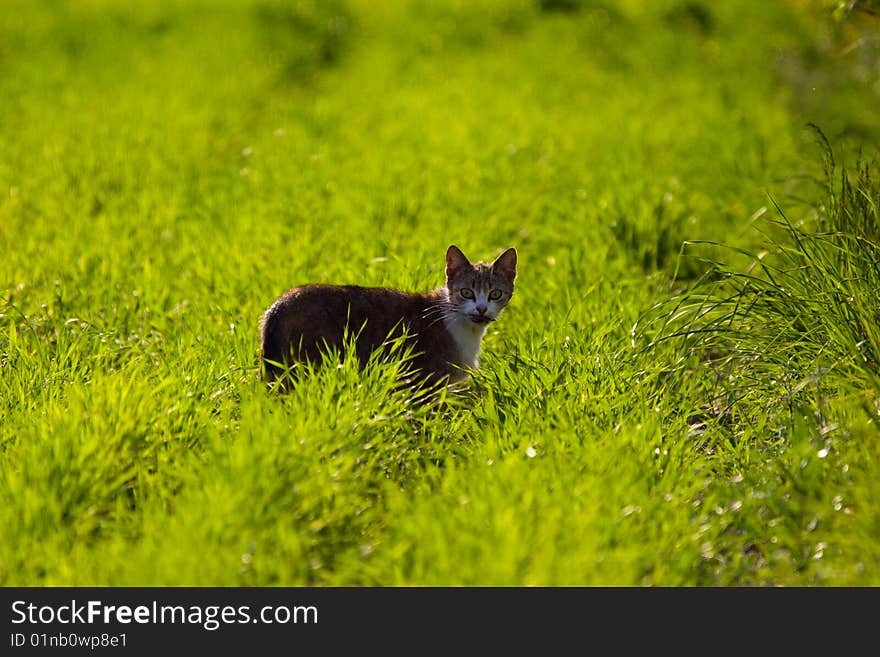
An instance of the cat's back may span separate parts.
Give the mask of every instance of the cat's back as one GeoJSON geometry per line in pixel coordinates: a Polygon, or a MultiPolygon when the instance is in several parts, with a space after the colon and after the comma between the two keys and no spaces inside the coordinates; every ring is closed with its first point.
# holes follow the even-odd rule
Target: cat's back
{"type": "MultiPolygon", "coordinates": [[[[279,297],[265,312],[261,321],[261,349],[264,360],[285,363],[289,353],[297,360],[317,361],[327,346],[343,350],[347,336],[357,335],[358,356],[364,360],[390,336],[406,330],[419,332],[425,325],[426,319],[435,314],[432,309],[437,300],[435,293],[412,293],[386,288],[345,285],[310,284],[290,289],[279,297]]],[[[277,373],[275,367],[269,367],[270,378],[277,373]]]]}
{"type": "Polygon", "coordinates": [[[375,321],[382,319],[395,317],[401,319],[418,313],[432,302],[431,295],[406,292],[388,288],[351,285],[309,284],[290,289],[279,297],[265,313],[263,322],[283,316],[290,318],[297,317],[304,322],[316,322],[329,321],[337,325],[343,320],[349,324],[368,319],[375,321]]]}

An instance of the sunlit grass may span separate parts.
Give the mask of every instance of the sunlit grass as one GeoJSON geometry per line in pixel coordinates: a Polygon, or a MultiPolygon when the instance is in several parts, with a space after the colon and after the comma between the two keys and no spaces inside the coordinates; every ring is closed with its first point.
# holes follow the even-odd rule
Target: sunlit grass
{"type": "Polygon", "coordinates": [[[878,348],[877,183],[872,167],[843,162],[854,134],[872,126],[853,98],[870,107],[870,86],[820,94],[803,114],[796,77],[808,79],[822,12],[783,3],[423,2],[284,2],[280,0],[32,3],[20,0],[0,8],[0,415],[0,585],[266,585],[877,584],[878,561],[876,404],[878,348]],[[443,253],[451,242],[484,261],[515,245],[521,255],[516,295],[485,339],[482,368],[465,388],[424,404],[397,387],[400,363],[377,362],[360,372],[351,359],[319,368],[282,396],[258,381],[258,320],[283,290],[305,282],[352,283],[427,290],[443,282],[443,253]],[[826,179],[807,121],[831,117],[838,160],[826,179]]]}

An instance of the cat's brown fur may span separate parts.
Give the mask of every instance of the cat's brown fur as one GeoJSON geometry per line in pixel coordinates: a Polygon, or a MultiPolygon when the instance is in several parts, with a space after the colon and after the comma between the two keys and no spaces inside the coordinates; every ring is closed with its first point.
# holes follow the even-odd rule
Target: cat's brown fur
{"type": "Polygon", "coordinates": [[[413,293],[384,288],[311,284],[294,288],[281,295],[263,315],[261,323],[261,356],[265,381],[274,382],[288,371],[295,376],[295,368],[289,369],[296,362],[320,363],[328,349],[343,351],[346,332],[355,337],[356,357],[363,366],[372,353],[387,341],[404,335],[414,354],[409,366],[416,379],[431,385],[464,377],[468,368],[476,367],[480,341],[488,323],[495,320],[512,295],[516,270],[516,250],[508,249],[493,264],[471,263],[457,247],[449,246],[446,257],[446,286],[430,292],[413,293]]]}

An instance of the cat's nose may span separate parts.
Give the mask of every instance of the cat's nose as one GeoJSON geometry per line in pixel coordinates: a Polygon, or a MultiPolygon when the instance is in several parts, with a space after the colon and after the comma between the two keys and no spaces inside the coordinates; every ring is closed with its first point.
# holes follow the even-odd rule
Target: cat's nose
{"type": "Polygon", "coordinates": [[[476,305],[476,310],[481,314],[485,314],[487,310],[487,306],[483,304],[478,304],[480,305],[476,305]]]}

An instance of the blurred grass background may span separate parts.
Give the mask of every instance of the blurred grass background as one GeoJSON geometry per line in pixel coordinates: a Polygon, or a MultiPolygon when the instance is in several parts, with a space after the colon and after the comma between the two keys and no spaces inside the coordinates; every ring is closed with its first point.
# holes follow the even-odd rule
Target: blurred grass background
{"type": "MultiPolygon", "coordinates": [[[[814,342],[782,341],[758,328],[810,322],[826,310],[808,283],[793,288],[801,301],[757,314],[730,311],[701,286],[751,269],[762,250],[781,253],[829,225],[870,247],[852,257],[863,268],[878,264],[876,178],[858,178],[858,221],[835,206],[841,171],[877,156],[880,61],[875,3],[532,0],[400,1],[7,0],[0,8],[0,540],[0,585],[583,584],[878,584],[878,452],[874,366],[836,367],[861,349],[842,332],[826,331],[814,342]],[[258,317],[280,291],[313,280],[427,289],[442,283],[444,249],[452,242],[481,260],[516,245],[521,269],[514,303],[484,343],[483,367],[468,392],[437,408],[412,408],[392,392],[394,368],[324,370],[283,400],[268,394],[257,380],[258,317]],[[838,159],[828,178],[825,154],[808,122],[821,127],[838,159]],[[796,231],[773,232],[777,201],[796,231]],[[720,321],[742,330],[714,338],[720,321]],[[709,297],[722,319],[700,313],[709,297]]],[[[817,280],[849,281],[868,318],[877,307],[873,277],[834,276],[836,259],[810,259],[817,280]]],[[[848,326],[854,319],[842,311],[825,324],[848,326]]]]}

